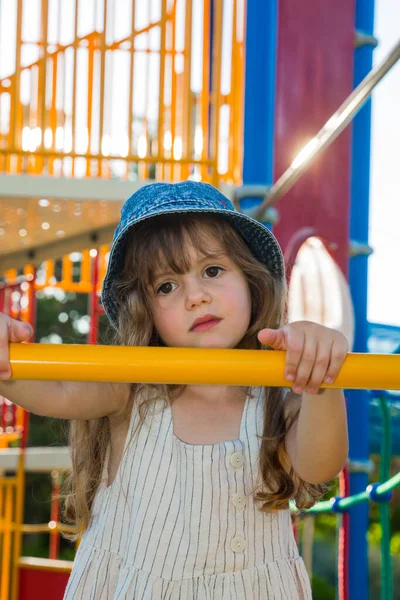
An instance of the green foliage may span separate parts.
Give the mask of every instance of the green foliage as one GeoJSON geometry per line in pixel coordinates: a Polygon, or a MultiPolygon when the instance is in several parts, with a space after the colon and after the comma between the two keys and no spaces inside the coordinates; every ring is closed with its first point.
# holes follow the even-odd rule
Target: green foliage
{"type": "Polygon", "coordinates": [[[327,583],[324,579],[313,574],[312,579],[312,594],[313,600],[335,600],[336,595],[335,594],[335,587],[327,583]]]}
{"type": "Polygon", "coordinates": [[[396,555],[400,557],[400,533],[395,533],[393,536],[392,534],[390,546],[391,552],[392,555],[396,555]]]}

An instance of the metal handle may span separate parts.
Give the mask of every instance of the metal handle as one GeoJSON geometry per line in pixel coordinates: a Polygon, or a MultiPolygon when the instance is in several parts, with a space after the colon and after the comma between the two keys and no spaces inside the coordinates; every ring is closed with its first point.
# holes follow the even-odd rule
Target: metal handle
{"type": "Polygon", "coordinates": [[[266,209],[276,204],[293,185],[304,171],[309,163],[328,146],[333,142],[358,112],[375,87],[400,58],[400,40],[385,59],[371,71],[357,87],[317,134],[301,151],[296,157],[290,166],[270,189],[264,200],[257,208],[255,218],[261,220],[266,209]]]}
{"type": "MultiPolygon", "coordinates": [[[[162,383],[273,386],[292,386],[284,377],[286,352],[253,350],[198,348],[126,347],[38,344],[25,344],[11,343],[10,348],[10,359],[13,379],[71,381],[157,382],[162,383]]],[[[365,354],[349,353],[334,384],[320,387],[351,389],[400,389],[400,355],[365,354]]]]}

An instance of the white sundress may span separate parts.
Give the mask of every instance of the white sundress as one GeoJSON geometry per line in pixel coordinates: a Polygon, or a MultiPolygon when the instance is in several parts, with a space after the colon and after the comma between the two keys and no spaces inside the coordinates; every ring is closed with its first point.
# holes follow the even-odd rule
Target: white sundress
{"type": "Polygon", "coordinates": [[[245,402],[238,440],[209,445],[192,445],[182,442],[173,434],[172,408],[154,404],[153,415],[127,445],[138,418],[137,411],[133,410],[125,447],[130,449],[123,455],[117,475],[111,485],[107,487],[107,468],[94,501],[91,522],[78,549],[63,600],[307,600],[311,598],[310,582],[294,538],[289,509],[268,513],[260,512],[254,503],[252,493],[258,474],[260,441],[256,436],[262,434],[264,395],[261,388],[252,388],[245,402]]]}

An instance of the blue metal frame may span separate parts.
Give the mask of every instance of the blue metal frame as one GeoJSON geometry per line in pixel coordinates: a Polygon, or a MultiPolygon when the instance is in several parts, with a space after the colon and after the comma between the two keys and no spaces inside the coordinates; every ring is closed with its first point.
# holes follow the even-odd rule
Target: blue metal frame
{"type": "MultiPolygon", "coordinates": [[[[277,29],[277,19],[278,15],[277,0],[248,0],[247,5],[245,82],[244,146],[243,171],[243,184],[256,184],[271,185],[273,181],[274,119],[275,115],[276,59],[277,29]]],[[[240,203],[242,211],[261,203],[261,198],[243,198],[240,203]]]]}
{"type": "MultiPolygon", "coordinates": [[[[369,100],[355,118],[353,124],[352,164],[350,235],[352,239],[368,244],[370,168],[371,114],[371,104],[369,100]]],[[[361,598],[365,599],[369,598],[367,541],[366,536],[368,525],[368,503],[356,506],[350,510],[349,586],[349,594],[351,599],[361,598]]],[[[351,292],[355,309],[356,331],[353,351],[358,352],[367,352],[368,331],[367,308],[368,256],[358,256],[350,260],[349,277],[351,292]]],[[[350,460],[369,460],[368,436],[368,392],[360,390],[355,390],[348,393],[348,410],[350,445],[350,460]]],[[[373,34],[374,16],[374,0],[357,0],[355,28],[369,34],[373,34]]],[[[356,49],[354,61],[354,86],[355,88],[371,69],[373,47],[368,45],[356,49]]],[[[350,494],[352,495],[366,489],[368,482],[368,475],[364,473],[350,473],[350,494]]]]}

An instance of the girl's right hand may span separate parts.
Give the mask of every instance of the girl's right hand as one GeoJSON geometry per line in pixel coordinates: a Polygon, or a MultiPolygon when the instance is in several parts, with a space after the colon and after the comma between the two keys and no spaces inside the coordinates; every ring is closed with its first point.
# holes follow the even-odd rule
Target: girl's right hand
{"type": "Polygon", "coordinates": [[[9,360],[9,342],[21,342],[29,340],[33,333],[33,329],[30,324],[13,319],[7,315],[0,313],[0,379],[6,380],[11,377],[11,368],[9,360]]]}

